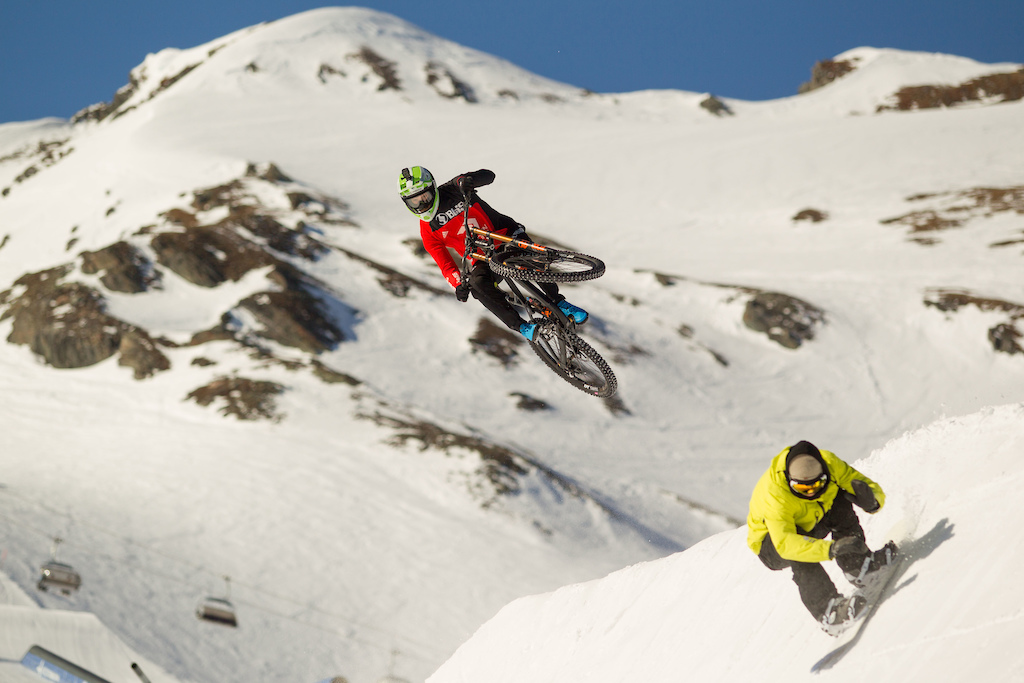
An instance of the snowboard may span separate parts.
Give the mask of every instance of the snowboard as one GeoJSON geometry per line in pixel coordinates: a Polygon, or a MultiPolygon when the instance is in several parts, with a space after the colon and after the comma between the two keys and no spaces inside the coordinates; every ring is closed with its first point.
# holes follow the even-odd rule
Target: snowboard
{"type": "Polygon", "coordinates": [[[840,644],[816,663],[811,670],[814,674],[829,669],[839,662],[858,641],[890,589],[904,572],[900,570],[908,559],[903,551],[898,551],[892,563],[888,567],[881,569],[872,576],[870,582],[855,591],[855,595],[861,595],[867,600],[866,605],[860,618],[852,622],[849,628],[839,634],[840,644]]]}

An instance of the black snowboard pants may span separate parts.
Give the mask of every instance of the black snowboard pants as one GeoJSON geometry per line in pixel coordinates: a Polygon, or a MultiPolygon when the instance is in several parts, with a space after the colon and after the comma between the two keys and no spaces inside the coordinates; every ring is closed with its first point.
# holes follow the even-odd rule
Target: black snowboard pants
{"type": "MultiPolygon", "coordinates": [[[[499,277],[492,272],[486,262],[481,260],[476,262],[470,271],[469,282],[470,289],[474,297],[509,328],[518,332],[520,325],[525,321],[506,298],[505,292],[498,288],[499,277]]],[[[539,287],[553,302],[558,303],[565,298],[559,294],[557,285],[553,283],[537,283],[539,287]]]]}
{"type": "MultiPolygon", "coordinates": [[[[822,564],[786,560],[780,556],[769,534],[762,543],[759,558],[767,568],[775,571],[791,568],[802,602],[816,620],[820,620],[826,611],[828,602],[840,594],[822,564]]],[[[841,492],[836,498],[831,508],[817,525],[805,535],[822,540],[831,533],[834,539],[852,536],[865,540],[864,532],[851,502],[841,492]]],[[[865,556],[861,555],[845,555],[837,558],[836,562],[845,573],[855,574],[859,572],[865,556]]]]}

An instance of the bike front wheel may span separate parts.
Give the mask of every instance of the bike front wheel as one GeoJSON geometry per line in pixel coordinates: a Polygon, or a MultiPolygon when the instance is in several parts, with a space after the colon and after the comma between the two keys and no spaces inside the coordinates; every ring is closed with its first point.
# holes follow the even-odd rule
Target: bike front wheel
{"type": "Polygon", "coordinates": [[[605,273],[605,265],[600,259],[582,254],[547,248],[543,251],[533,251],[517,249],[506,249],[494,254],[489,263],[491,270],[498,275],[508,278],[546,283],[555,282],[576,282],[596,279],[605,273]]]}
{"type": "Polygon", "coordinates": [[[602,398],[611,397],[617,390],[617,380],[607,362],[587,343],[574,333],[554,323],[541,323],[531,344],[534,351],[553,371],[575,387],[586,393],[602,398]]]}

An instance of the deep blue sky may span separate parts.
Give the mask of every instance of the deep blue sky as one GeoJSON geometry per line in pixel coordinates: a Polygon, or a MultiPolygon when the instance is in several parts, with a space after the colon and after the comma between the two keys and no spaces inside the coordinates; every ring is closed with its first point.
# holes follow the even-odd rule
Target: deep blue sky
{"type": "MultiPolygon", "coordinates": [[[[435,34],[506,59],[540,75],[599,92],[621,92],[653,88],[680,89],[751,100],[791,96],[808,77],[814,62],[862,45],[959,54],[984,62],[1024,62],[1024,0],[855,0],[849,3],[814,0],[600,0],[593,2],[574,0],[365,0],[356,4],[395,14],[435,34]]],[[[132,2],[120,0],[0,0],[0,123],[53,116],[67,118],[85,106],[110,99],[147,54],[168,47],[189,48],[248,26],[328,4],[295,0],[132,2]]]]}

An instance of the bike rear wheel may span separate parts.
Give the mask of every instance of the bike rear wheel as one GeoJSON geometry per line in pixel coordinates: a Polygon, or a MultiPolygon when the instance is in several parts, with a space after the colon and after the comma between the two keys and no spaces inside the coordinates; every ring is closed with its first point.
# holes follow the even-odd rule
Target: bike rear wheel
{"type": "Polygon", "coordinates": [[[512,248],[503,250],[495,254],[489,262],[491,270],[498,275],[508,278],[538,282],[578,282],[598,278],[605,273],[605,264],[597,258],[573,252],[550,249],[540,252],[512,248]]]}
{"type": "Polygon", "coordinates": [[[554,323],[548,322],[540,324],[531,346],[535,352],[553,371],[575,387],[586,393],[602,398],[611,397],[617,390],[617,381],[614,374],[605,360],[588,344],[573,332],[554,323]]]}

